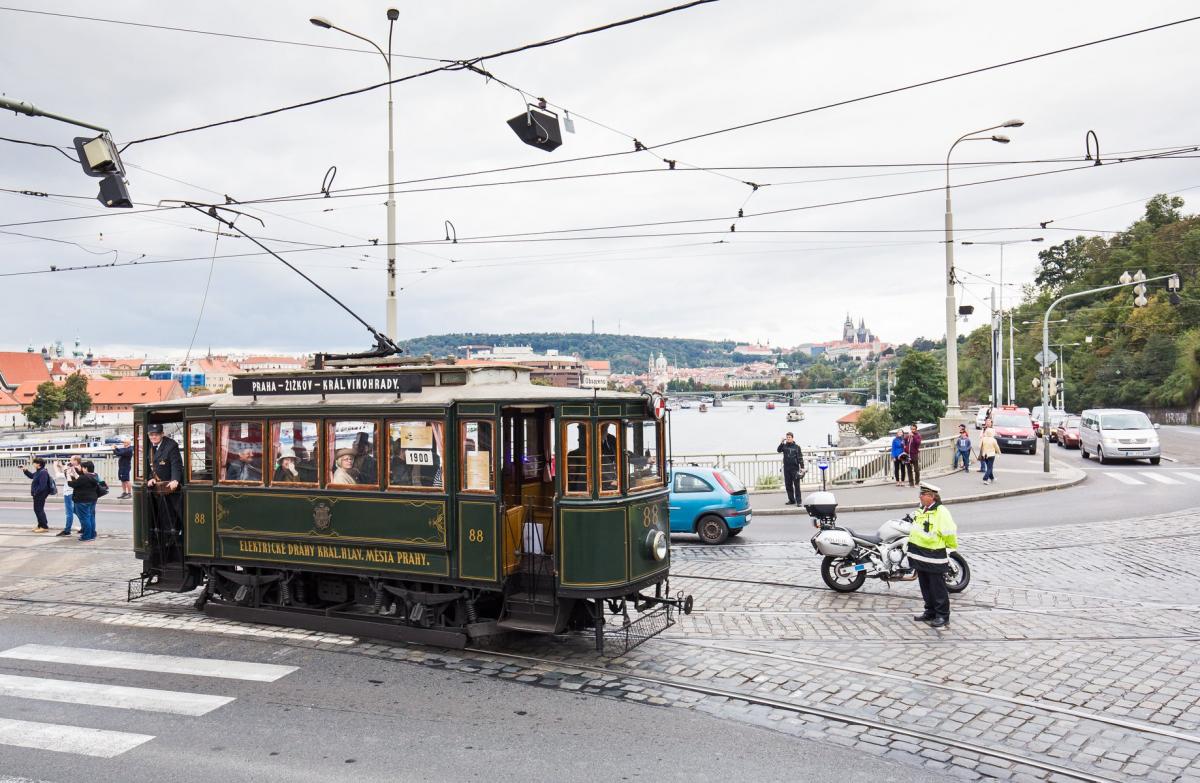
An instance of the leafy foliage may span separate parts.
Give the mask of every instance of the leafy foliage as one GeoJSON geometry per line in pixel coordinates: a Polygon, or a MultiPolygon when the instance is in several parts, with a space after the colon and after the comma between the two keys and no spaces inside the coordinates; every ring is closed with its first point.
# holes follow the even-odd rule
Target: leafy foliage
{"type": "Polygon", "coordinates": [[[36,426],[41,427],[46,425],[62,413],[64,406],[64,398],[63,389],[51,381],[46,381],[38,386],[35,398],[24,410],[25,417],[36,426]]]}
{"type": "Polygon", "coordinates": [[[945,366],[933,354],[913,350],[906,353],[901,361],[897,373],[891,415],[895,422],[902,424],[922,422],[935,422],[945,414],[946,407],[945,366]]]}
{"type": "Polygon", "coordinates": [[[87,378],[80,371],[68,376],[62,390],[63,408],[72,412],[72,425],[77,425],[80,418],[84,417],[91,409],[92,401],[87,389],[87,378]]]}
{"type": "MultiPolygon", "coordinates": [[[[1042,347],[1041,321],[1048,306],[1062,295],[1114,284],[1123,272],[1142,270],[1149,278],[1178,273],[1183,283],[1179,305],[1171,304],[1163,280],[1148,284],[1148,306],[1133,307],[1134,295],[1129,287],[1068,300],[1054,308],[1052,319],[1067,319],[1065,324],[1051,324],[1050,348],[1062,357],[1067,407],[1072,410],[1094,407],[1194,406],[1200,396],[1200,299],[1196,270],[1200,269],[1200,217],[1183,215],[1183,199],[1159,195],[1147,202],[1144,216],[1124,231],[1109,238],[1078,237],[1042,251],[1035,281],[1013,313],[1014,322],[1037,321],[1038,327],[1017,330],[1014,352],[1021,361],[1017,368],[1017,404],[1040,404],[1040,392],[1031,384],[1039,369],[1033,358],[1042,347]]],[[[990,327],[982,326],[970,335],[960,357],[960,386],[964,399],[988,400],[990,384],[990,327]]]]}
{"type": "Polygon", "coordinates": [[[878,404],[868,406],[861,411],[855,426],[860,435],[868,439],[876,439],[886,434],[893,428],[894,424],[891,413],[887,407],[878,404]]]}

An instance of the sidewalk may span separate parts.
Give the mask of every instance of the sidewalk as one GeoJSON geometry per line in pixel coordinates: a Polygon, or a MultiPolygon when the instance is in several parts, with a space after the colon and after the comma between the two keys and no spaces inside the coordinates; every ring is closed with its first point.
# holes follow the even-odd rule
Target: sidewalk
{"type": "MultiPolygon", "coordinates": [[[[960,471],[950,472],[948,468],[927,469],[921,477],[942,488],[942,497],[945,502],[955,504],[1008,497],[1061,489],[1077,485],[1086,479],[1086,472],[1059,459],[1051,459],[1051,473],[1042,473],[1040,451],[1036,465],[1032,460],[1017,462],[1009,455],[1005,455],[1004,469],[997,468],[995,484],[984,485],[974,463],[970,474],[960,471]]],[[[888,483],[867,485],[840,485],[829,489],[837,496],[839,512],[875,511],[911,508],[917,503],[916,489],[907,485],[900,487],[888,483]]],[[[803,507],[786,506],[786,493],[782,489],[766,492],[751,492],[751,503],[755,516],[804,514],[803,507]]],[[[815,490],[806,483],[802,489],[803,497],[807,497],[815,490]]]]}
{"type": "MultiPolygon", "coordinates": [[[[13,502],[32,503],[29,491],[29,481],[17,484],[8,484],[0,483],[0,502],[13,502]]],[[[105,506],[116,506],[131,507],[132,499],[117,500],[122,490],[119,483],[114,484],[110,483],[110,493],[98,501],[105,506]]],[[[56,502],[61,506],[61,495],[62,489],[60,484],[59,494],[50,497],[47,501],[48,507],[56,502]]]]}

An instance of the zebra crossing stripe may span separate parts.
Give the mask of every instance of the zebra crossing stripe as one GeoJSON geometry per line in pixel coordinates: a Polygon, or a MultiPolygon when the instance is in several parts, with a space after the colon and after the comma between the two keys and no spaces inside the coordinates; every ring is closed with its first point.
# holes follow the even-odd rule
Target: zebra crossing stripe
{"type": "Polygon", "coordinates": [[[109,650],[28,644],[0,652],[2,658],[130,670],[264,682],[273,682],[297,670],[297,667],[236,661],[125,652],[109,650]]]}
{"type": "Polygon", "coordinates": [[[1200,474],[1191,473],[1185,472],[1176,472],[1174,475],[1188,479],[1193,481],[1200,482],[1200,474]]]}
{"type": "Polygon", "coordinates": [[[1142,485],[1144,482],[1122,473],[1112,472],[1106,472],[1103,474],[1126,484],[1133,485],[1142,485]]]}
{"type": "Polygon", "coordinates": [[[0,745],[19,747],[106,758],[113,758],[153,739],[153,735],[140,734],[57,724],[51,724],[0,718],[0,745]]]}
{"type": "Polygon", "coordinates": [[[201,716],[235,700],[230,697],[84,682],[0,674],[0,696],[136,710],[192,716],[201,716]]]}
{"type": "Polygon", "coordinates": [[[1164,484],[1179,485],[1184,483],[1168,476],[1152,472],[1141,472],[1140,475],[1153,481],[1164,484]]]}

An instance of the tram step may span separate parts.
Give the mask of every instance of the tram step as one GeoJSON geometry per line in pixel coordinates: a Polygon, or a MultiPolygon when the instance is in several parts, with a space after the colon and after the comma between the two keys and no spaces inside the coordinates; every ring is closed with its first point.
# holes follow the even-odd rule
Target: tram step
{"type": "Polygon", "coordinates": [[[514,615],[497,622],[497,627],[504,630],[551,634],[557,633],[559,629],[556,615],[542,616],[520,615],[514,615]]]}

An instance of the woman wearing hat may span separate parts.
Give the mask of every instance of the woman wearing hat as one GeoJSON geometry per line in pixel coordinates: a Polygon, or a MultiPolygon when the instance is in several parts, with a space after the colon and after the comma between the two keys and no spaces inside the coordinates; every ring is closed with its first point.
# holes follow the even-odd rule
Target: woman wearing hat
{"type": "Polygon", "coordinates": [[[948,509],[942,504],[939,487],[922,481],[919,492],[920,509],[915,516],[907,544],[908,561],[916,571],[921,592],[924,602],[924,613],[914,616],[915,621],[928,623],[931,627],[940,628],[949,626],[950,607],[949,596],[944,575],[949,572],[949,550],[957,548],[956,526],[948,509]]]}
{"type": "Polygon", "coordinates": [[[273,482],[282,482],[297,483],[303,481],[299,475],[299,471],[297,467],[297,459],[294,450],[289,447],[279,447],[277,454],[277,467],[272,478],[273,482]]]}
{"type": "Polygon", "coordinates": [[[354,448],[344,448],[336,451],[331,481],[332,484],[344,484],[351,485],[359,483],[353,471],[355,452],[354,448]]]}

